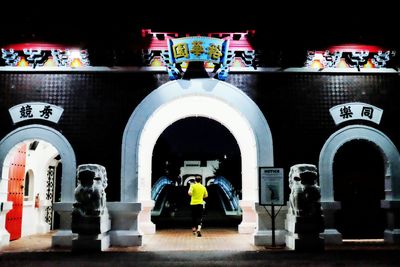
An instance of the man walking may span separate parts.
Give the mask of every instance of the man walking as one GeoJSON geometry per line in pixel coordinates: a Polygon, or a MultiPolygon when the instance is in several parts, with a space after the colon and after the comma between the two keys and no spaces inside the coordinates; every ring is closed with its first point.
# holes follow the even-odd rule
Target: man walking
{"type": "Polygon", "coordinates": [[[204,205],[204,198],[208,198],[208,193],[205,186],[203,186],[201,182],[203,180],[200,176],[196,176],[195,181],[195,183],[190,186],[188,193],[191,197],[191,202],[190,202],[192,217],[192,227],[193,235],[198,235],[196,236],[201,237],[201,230],[203,213],[204,205]]]}

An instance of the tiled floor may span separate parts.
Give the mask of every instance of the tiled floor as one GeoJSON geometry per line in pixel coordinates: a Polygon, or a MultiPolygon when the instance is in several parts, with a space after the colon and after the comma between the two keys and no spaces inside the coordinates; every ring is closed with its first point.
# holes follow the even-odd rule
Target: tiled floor
{"type": "Polygon", "coordinates": [[[250,234],[239,234],[236,230],[222,229],[206,229],[202,230],[202,237],[193,236],[191,229],[179,230],[175,229],[165,230],[159,231],[154,235],[149,235],[143,236],[143,246],[137,249],[141,251],[165,251],[170,250],[191,251],[216,251],[220,250],[239,251],[251,251],[264,250],[266,248],[252,245],[252,240],[253,236],[250,234]]]}
{"type": "MultiPolygon", "coordinates": [[[[202,233],[202,237],[193,236],[191,229],[169,229],[167,230],[158,230],[155,235],[143,235],[143,245],[139,247],[129,247],[125,248],[113,247],[108,250],[113,251],[255,251],[268,250],[263,246],[254,246],[252,243],[253,236],[250,234],[239,234],[235,229],[203,229],[202,233]]],[[[47,234],[30,236],[11,242],[9,246],[1,248],[0,251],[5,252],[17,252],[40,251],[51,251],[56,249],[51,248],[51,233],[47,234]]]]}
{"type": "MultiPolygon", "coordinates": [[[[152,251],[156,252],[169,251],[186,251],[190,252],[201,251],[259,251],[288,250],[283,246],[274,248],[262,246],[253,246],[253,236],[250,234],[239,234],[235,229],[226,229],[216,228],[214,229],[203,229],[202,233],[202,237],[193,236],[191,229],[178,229],[158,230],[155,235],[143,235],[143,245],[138,247],[112,247],[107,250],[117,252],[152,251]]],[[[9,246],[0,248],[0,252],[35,252],[58,251],[70,251],[70,248],[51,248],[51,233],[47,234],[30,236],[11,242],[9,246]]],[[[383,244],[383,240],[375,240],[370,241],[366,240],[344,240],[343,244],[338,246],[326,246],[325,250],[351,250],[400,250],[400,245],[383,244]]]]}

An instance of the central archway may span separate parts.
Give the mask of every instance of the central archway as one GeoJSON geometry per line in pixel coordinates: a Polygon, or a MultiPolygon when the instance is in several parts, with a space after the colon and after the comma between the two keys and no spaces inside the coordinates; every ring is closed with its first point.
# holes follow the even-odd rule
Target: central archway
{"type": "Polygon", "coordinates": [[[254,211],[254,207],[258,200],[258,166],[273,166],[273,148],[271,132],[268,124],[264,116],[256,104],[241,90],[227,83],[211,79],[193,79],[191,80],[180,80],[169,82],[155,90],[142,101],[132,114],[125,129],[122,146],[121,189],[121,202],[142,202],[142,211],[139,220],[139,228],[144,232],[154,232],[154,227],[150,220],[150,211],[153,204],[151,200],[151,161],[153,149],[158,138],[169,125],[183,118],[200,116],[212,119],[222,124],[232,133],[238,144],[241,153],[242,163],[242,197],[241,206],[243,210],[243,220],[239,228],[239,232],[254,230],[257,223],[254,211]]]}

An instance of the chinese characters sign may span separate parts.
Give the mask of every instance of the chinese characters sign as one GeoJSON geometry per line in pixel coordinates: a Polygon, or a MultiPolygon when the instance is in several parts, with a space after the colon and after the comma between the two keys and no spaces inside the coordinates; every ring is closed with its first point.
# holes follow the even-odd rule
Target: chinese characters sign
{"type": "Polygon", "coordinates": [[[284,180],[283,168],[259,167],[259,205],[284,205],[284,190],[283,185],[284,187],[283,178],[284,180]]]}
{"type": "Polygon", "coordinates": [[[171,57],[175,63],[179,63],[187,61],[206,61],[214,63],[219,63],[223,64],[227,53],[228,45],[228,41],[226,40],[215,38],[200,36],[195,37],[188,37],[173,39],[169,39],[169,45],[171,57]]]}
{"type": "Polygon", "coordinates": [[[9,109],[9,112],[14,123],[17,123],[25,120],[34,119],[40,119],[50,121],[55,123],[59,123],[58,122],[64,110],[64,109],[58,106],[52,105],[47,103],[37,102],[31,102],[27,103],[23,103],[15,106],[9,109]]]}
{"type": "Polygon", "coordinates": [[[336,125],[346,121],[353,120],[364,120],[371,121],[379,125],[383,112],[383,110],[374,106],[364,103],[354,102],[352,103],[347,103],[339,105],[332,107],[329,111],[336,125]]]}
{"type": "Polygon", "coordinates": [[[218,78],[222,80],[226,79],[228,71],[228,54],[229,41],[227,40],[210,37],[200,36],[196,36],[192,37],[188,37],[172,39],[168,39],[168,63],[167,68],[171,79],[177,79],[179,71],[176,64],[185,64],[192,61],[210,62],[210,63],[219,65],[218,78]]]}

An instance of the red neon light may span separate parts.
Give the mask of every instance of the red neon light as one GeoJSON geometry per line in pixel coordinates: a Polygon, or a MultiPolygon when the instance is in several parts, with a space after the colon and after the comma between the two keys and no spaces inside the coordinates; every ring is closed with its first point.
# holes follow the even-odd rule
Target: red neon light
{"type": "Polygon", "coordinates": [[[332,52],[336,51],[347,52],[353,52],[368,51],[371,53],[376,53],[380,51],[387,51],[387,49],[382,47],[371,45],[350,44],[349,44],[345,44],[341,45],[338,45],[332,46],[327,49],[328,50],[332,52]]]}
{"type": "MultiPolygon", "coordinates": [[[[236,51],[253,51],[254,49],[248,40],[247,36],[251,36],[255,34],[255,30],[249,30],[245,32],[227,33],[229,32],[209,33],[203,35],[199,34],[195,35],[196,36],[205,36],[229,40],[229,49],[236,51]]],[[[151,36],[150,44],[148,45],[147,49],[156,50],[168,50],[168,45],[167,40],[173,38],[195,36],[187,33],[182,35],[176,32],[152,32],[151,29],[142,29],[141,32],[143,38],[151,36]]]]}
{"type": "Polygon", "coordinates": [[[13,49],[16,51],[20,51],[24,49],[44,50],[50,50],[54,49],[55,50],[60,49],[58,50],[74,49],[78,49],[80,48],[68,47],[66,46],[61,44],[43,43],[21,43],[17,44],[11,44],[1,48],[8,49],[13,49]]]}

